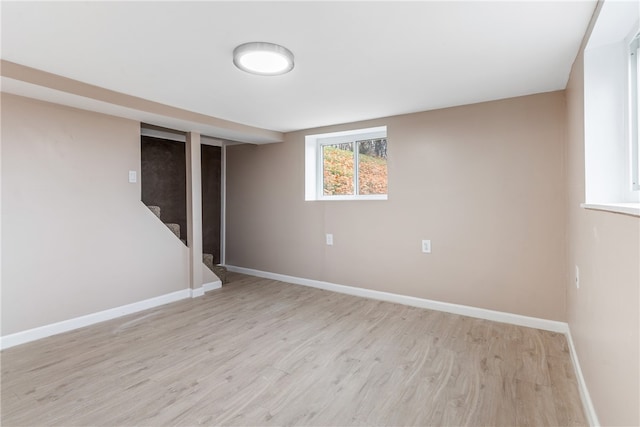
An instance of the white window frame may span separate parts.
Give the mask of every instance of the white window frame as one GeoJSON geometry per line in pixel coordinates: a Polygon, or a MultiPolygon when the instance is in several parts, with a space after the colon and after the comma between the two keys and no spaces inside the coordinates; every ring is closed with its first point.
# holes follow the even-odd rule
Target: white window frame
{"type": "Polygon", "coordinates": [[[387,194],[364,195],[357,194],[349,195],[324,195],[323,188],[323,146],[347,143],[354,143],[354,192],[357,193],[358,189],[358,154],[357,141],[362,141],[376,139],[387,139],[387,126],[380,126],[378,127],[305,136],[305,200],[310,201],[315,200],[326,201],[349,200],[387,200],[387,194]]]}
{"type": "Polygon", "coordinates": [[[640,3],[604,1],[584,50],[584,115],[585,199],[581,206],[588,209],[601,210],[640,216],[640,189],[638,171],[637,100],[637,88],[634,95],[633,84],[637,84],[637,72],[638,62],[630,60],[630,48],[640,29],[640,3]],[[631,71],[636,66],[635,77],[631,71]]]}

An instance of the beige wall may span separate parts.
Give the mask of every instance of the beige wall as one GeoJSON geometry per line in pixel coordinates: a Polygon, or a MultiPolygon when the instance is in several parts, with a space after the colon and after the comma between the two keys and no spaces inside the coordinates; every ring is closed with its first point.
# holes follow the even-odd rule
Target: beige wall
{"type": "Polygon", "coordinates": [[[188,288],[187,249],[153,215],[140,201],[140,183],[128,184],[128,170],[140,171],[140,129],[136,122],[2,94],[2,336],[188,288]]]}
{"type": "Polygon", "coordinates": [[[600,422],[604,425],[640,426],[640,350],[640,218],[606,212],[587,210],[580,207],[580,203],[584,203],[585,187],[584,171],[583,58],[582,53],[576,60],[567,89],[568,123],[567,168],[569,192],[567,202],[568,224],[568,265],[572,273],[566,283],[568,320],[583,374],[600,422]],[[576,265],[580,268],[580,288],[576,289],[573,272],[576,265]]]}
{"type": "Polygon", "coordinates": [[[227,264],[306,278],[555,320],[565,320],[565,195],[563,161],[565,130],[565,101],[563,92],[550,93],[286,134],[284,143],[265,146],[230,146],[227,152],[227,264]],[[304,201],[304,135],[377,125],[388,125],[389,197],[388,201],[304,201]],[[420,239],[432,239],[433,252],[427,255],[420,252],[420,239]],[[334,247],[325,246],[325,232],[334,234],[334,247]]]}

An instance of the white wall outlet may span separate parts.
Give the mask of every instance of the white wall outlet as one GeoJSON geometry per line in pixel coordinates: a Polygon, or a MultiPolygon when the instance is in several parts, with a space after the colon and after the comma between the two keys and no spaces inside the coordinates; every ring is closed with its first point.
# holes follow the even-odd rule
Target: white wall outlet
{"type": "Polygon", "coordinates": [[[330,245],[329,246],[333,245],[333,235],[331,234],[326,234],[326,245],[330,245]]]}
{"type": "Polygon", "coordinates": [[[576,288],[579,289],[580,285],[580,273],[579,268],[576,264],[575,269],[575,280],[576,288]]]}
{"type": "Polygon", "coordinates": [[[422,240],[422,252],[425,253],[431,253],[431,241],[429,240],[422,240]]]}
{"type": "Polygon", "coordinates": [[[133,170],[130,170],[129,173],[129,183],[136,183],[137,181],[137,171],[133,170]]]}

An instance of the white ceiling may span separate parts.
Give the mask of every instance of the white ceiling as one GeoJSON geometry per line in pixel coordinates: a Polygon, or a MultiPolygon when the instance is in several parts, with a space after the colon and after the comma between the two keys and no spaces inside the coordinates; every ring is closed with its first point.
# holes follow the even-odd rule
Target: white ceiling
{"type": "Polygon", "coordinates": [[[596,3],[592,1],[537,1],[305,2],[1,2],[2,59],[160,103],[264,129],[289,131],[563,89],[596,3]],[[285,76],[265,77],[248,74],[233,67],[231,52],[237,45],[251,41],[266,41],[281,44],[295,53],[295,69],[285,76]]]}

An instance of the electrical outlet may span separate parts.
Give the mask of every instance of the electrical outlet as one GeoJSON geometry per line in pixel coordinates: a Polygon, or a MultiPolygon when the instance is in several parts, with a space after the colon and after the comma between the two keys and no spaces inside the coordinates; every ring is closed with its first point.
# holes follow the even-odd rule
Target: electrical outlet
{"type": "Polygon", "coordinates": [[[326,245],[330,245],[329,246],[333,245],[333,235],[331,234],[326,234],[326,245]]]}
{"type": "Polygon", "coordinates": [[[137,181],[137,172],[134,170],[130,170],[129,173],[128,177],[129,183],[136,183],[137,181]]]}
{"type": "Polygon", "coordinates": [[[425,253],[431,253],[431,241],[429,240],[422,240],[422,252],[425,253]]]}
{"type": "Polygon", "coordinates": [[[575,269],[575,280],[576,288],[579,289],[580,285],[580,273],[579,268],[576,264],[575,269]]]}

